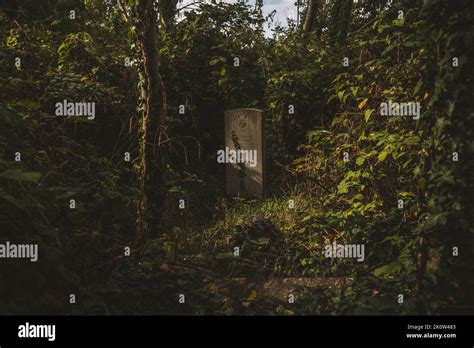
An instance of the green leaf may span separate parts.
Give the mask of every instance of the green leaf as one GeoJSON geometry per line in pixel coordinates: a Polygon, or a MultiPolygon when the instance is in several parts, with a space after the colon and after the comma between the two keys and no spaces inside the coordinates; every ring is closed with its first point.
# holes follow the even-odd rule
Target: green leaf
{"type": "Polygon", "coordinates": [[[261,245],[265,245],[269,243],[269,238],[259,238],[256,242],[256,244],[261,245]]]}
{"type": "Polygon", "coordinates": [[[18,100],[16,104],[25,108],[29,110],[35,110],[39,109],[41,105],[38,103],[28,99],[24,99],[22,100],[18,100]]]}
{"type": "Polygon", "coordinates": [[[365,98],[359,103],[358,108],[358,109],[362,109],[366,104],[368,102],[368,98],[365,98]]]}
{"type": "Polygon", "coordinates": [[[63,42],[59,47],[57,51],[58,54],[61,53],[62,50],[67,47],[67,43],[65,42],[63,42]]]}
{"type": "Polygon", "coordinates": [[[21,170],[15,169],[17,170],[8,170],[1,173],[0,172],[0,177],[12,180],[37,183],[39,181],[41,177],[41,173],[37,172],[25,172],[21,170]]]}
{"type": "Polygon", "coordinates": [[[344,91],[341,91],[337,93],[338,98],[341,103],[343,102],[344,95],[344,91]]]}
{"type": "Polygon", "coordinates": [[[336,95],[332,95],[328,98],[327,103],[328,105],[332,100],[336,98],[336,95]]]}
{"type": "Polygon", "coordinates": [[[174,247],[174,243],[170,242],[166,241],[168,242],[164,242],[163,247],[163,249],[167,257],[171,257],[173,254],[174,247]]]}
{"type": "Polygon", "coordinates": [[[358,157],[357,157],[356,161],[356,165],[359,166],[363,165],[364,161],[365,163],[365,158],[360,156],[358,157]]]}
{"type": "Polygon", "coordinates": [[[384,151],[378,155],[378,160],[381,162],[383,162],[386,158],[388,154],[388,151],[384,151]]]}
{"type": "Polygon", "coordinates": [[[395,42],[393,43],[384,49],[384,50],[381,55],[383,56],[392,50],[396,47],[397,47],[397,42],[395,42]]]}
{"type": "Polygon", "coordinates": [[[368,122],[371,116],[375,111],[374,109],[367,109],[365,112],[364,117],[366,122],[368,122]]]}
{"type": "Polygon", "coordinates": [[[2,190],[0,190],[0,198],[8,202],[14,206],[19,209],[23,209],[24,208],[24,204],[20,201],[15,198],[6,192],[2,190]]]}
{"type": "Polygon", "coordinates": [[[173,193],[181,193],[184,191],[180,188],[182,187],[174,186],[170,188],[169,187],[168,192],[173,193]]]}
{"type": "Polygon", "coordinates": [[[403,45],[405,47],[414,47],[418,44],[416,42],[410,41],[406,41],[408,42],[404,42],[403,45]]]}
{"type": "Polygon", "coordinates": [[[223,78],[226,74],[226,68],[227,67],[223,66],[220,71],[220,74],[223,78]]]}
{"type": "Polygon", "coordinates": [[[400,271],[401,269],[401,264],[397,261],[395,261],[387,265],[385,265],[374,270],[373,274],[377,277],[384,275],[394,275],[400,271]]]}

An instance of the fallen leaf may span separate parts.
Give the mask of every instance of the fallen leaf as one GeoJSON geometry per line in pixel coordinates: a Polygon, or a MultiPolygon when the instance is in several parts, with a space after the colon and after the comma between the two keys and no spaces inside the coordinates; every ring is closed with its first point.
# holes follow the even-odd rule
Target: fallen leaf
{"type": "Polygon", "coordinates": [[[246,300],[247,301],[252,301],[256,299],[257,295],[256,291],[254,290],[252,290],[251,293],[246,300]]]}

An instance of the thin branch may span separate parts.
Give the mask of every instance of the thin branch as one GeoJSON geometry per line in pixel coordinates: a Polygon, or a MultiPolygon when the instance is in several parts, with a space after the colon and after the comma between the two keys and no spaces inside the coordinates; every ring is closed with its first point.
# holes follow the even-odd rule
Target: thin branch
{"type": "Polygon", "coordinates": [[[123,16],[123,17],[126,22],[129,22],[129,17],[125,7],[125,4],[121,1],[123,0],[117,0],[117,4],[123,16]]]}
{"type": "Polygon", "coordinates": [[[16,19],[13,20],[14,22],[20,30],[26,37],[29,41],[30,39],[30,38],[27,33],[23,30],[23,28],[16,19]]]}
{"type": "Polygon", "coordinates": [[[191,3],[184,6],[176,9],[175,13],[177,13],[184,9],[187,9],[185,8],[195,5],[200,4],[203,2],[201,1],[197,1],[192,3],[191,3]]]}

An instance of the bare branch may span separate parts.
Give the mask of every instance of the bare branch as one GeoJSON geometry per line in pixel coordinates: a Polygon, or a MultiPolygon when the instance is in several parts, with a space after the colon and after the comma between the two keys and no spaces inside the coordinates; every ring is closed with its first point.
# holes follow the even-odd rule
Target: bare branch
{"type": "Polygon", "coordinates": [[[187,9],[185,8],[195,5],[200,4],[203,2],[201,1],[197,1],[192,3],[191,3],[177,9],[176,9],[175,13],[177,13],[184,9],[187,9]]]}

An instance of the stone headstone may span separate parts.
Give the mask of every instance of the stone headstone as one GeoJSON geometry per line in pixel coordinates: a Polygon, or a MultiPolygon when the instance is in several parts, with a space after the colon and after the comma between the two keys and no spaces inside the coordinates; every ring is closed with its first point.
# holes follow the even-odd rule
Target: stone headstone
{"type": "Polygon", "coordinates": [[[261,110],[244,108],[240,109],[229,110],[225,112],[225,150],[227,155],[226,174],[226,184],[227,194],[247,198],[264,198],[264,192],[265,166],[264,133],[263,114],[261,110]],[[233,162],[233,155],[237,156],[233,162]]]}

